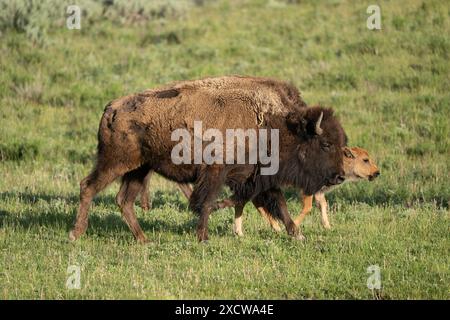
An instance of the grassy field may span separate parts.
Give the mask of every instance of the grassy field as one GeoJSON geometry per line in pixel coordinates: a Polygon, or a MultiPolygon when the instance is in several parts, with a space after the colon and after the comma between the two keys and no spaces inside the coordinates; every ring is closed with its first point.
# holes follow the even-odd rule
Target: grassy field
{"type": "MultiPolygon", "coordinates": [[[[181,1],[148,9],[149,18],[133,15],[133,9],[101,15],[101,3],[86,0],[78,1],[84,10],[81,30],[70,30],[65,27],[65,10],[50,12],[32,10],[33,19],[21,20],[4,10],[0,17],[0,299],[139,298],[318,299],[391,299],[450,298],[449,236],[450,174],[450,10],[447,1],[377,1],[381,8],[382,30],[371,31],[366,28],[367,6],[375,3],[362,1],[181,1]],[[67,236],[75,217],[78,204],[79,182],[92,168],[95,155],[98,123],[105,104],[114,98],[171,81],[226,74],[239,74],[269,76],[290,80],[298,86],[308,104],[321,104],[335,108],[352,144],[368,149],[381,168],[381,175],[376,181],[345,185],[328,195],[332,230],[326,231],[321,226],[317,208],[305,221],[302,229],[308,240],[303,243],[272,231],[250,204],[245,209],[245,237],[237,238],[232,233],[233,210],[222,209],[211,216],[209,244],[198,244],[195,235],[196,218],[187,210],[187,202],[173,184],[159,177],[152,181],[153,210],[146,213],[136,206],[138,218],[151,243],[138,246],[122,219],[114,201],[118,183],[112,186],[97,197],[92,207],[87,234],[75,243],[70,243],[67,236]],[[68,268],[73,264],[81,269],[81,289],[67,289],[68,268]],[[369,290],[367,267],[378,265],[381,273],[381,289],[369,290]]],[[[286,190],[290,212],[296,214],[301,210],[296,190],[286,190]]]]}

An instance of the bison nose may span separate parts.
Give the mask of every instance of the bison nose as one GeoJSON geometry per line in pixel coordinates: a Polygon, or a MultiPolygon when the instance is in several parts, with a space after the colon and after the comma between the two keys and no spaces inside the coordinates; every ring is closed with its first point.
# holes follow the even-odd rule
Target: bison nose
{"type": "Polygon", "coordinates": [[[378,171],[377,170],[374,174],[369,176],[369,181],[373,181],[374,179],[380,175],[380,172],[378,171]]]}

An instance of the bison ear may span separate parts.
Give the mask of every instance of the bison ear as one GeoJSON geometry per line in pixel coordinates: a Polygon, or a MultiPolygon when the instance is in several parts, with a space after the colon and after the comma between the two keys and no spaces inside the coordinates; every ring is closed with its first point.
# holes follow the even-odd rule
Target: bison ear
{"type": "Polygon", "coordinates": [[[348,147],[344,147],[343,150],[344,156],[351,159],[355,159],[356,157],[352,150],[348,147]]]}
{"type": "Polygon", "coordinates": [[[298,112],[291,112],[287,115],[286,119],[287,127],[293,132],[298,135],[303,136],[306,134],[307,129],[307,125],[308,123],[303,114],[299,114],[298,112]]]}

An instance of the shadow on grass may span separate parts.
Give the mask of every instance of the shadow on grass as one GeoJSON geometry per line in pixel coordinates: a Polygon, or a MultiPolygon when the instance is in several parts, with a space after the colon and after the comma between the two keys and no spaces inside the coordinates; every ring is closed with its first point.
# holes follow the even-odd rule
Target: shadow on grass
{"type": "MultiPolygon", "coordinates": [[[[61,200],[70,205],[79,205],[79,195],[61,195],[37,193],[21,192],[2,192],[0,195],[0,201],[11,199],[19,199],[21,203],[30,204],[34,204],[40,201],[49,202],[61,200]]],[[[181,194],[177,190],[164,192],[159,190],[150,197],[152,204],[152,208],[163,208],[168,202],[173,207],[180,210],[185,210],[187,207],[187,200],[181,200],[181,194]]],[[[115,196],[109,195],[105,195],[99,194],[94,198],[93,203],[95,206],[100,204],[116,206],[115,196]]],[[[140,205],[140,197],[138,197],[135,204],[140,205]]]]}
{"type": "MultiPolygon", "coordinates": [[[[68,233],[73,226],[75,221],[75,214],[68,215],[60,213],[50,212],[35,213],[30,211],[25,211],[18,217],[12,216],[6,211],[0,210],[0,229],[9,224],[25,229],[33,229],[43,227],[50,229],[59,229],[63,228],[68,233]]],[[[131,232],[119,212],[112,212],[105,216],[99,216],[95,214],[89,215],[89,224],[87,234],[96,234],[101,237],[108,237],[113,235],[129,233],[131,238],[131,232]]],[[[191,232],[195,232],[196,222],[193,216],[193,219],[186,221],[181,224],[173,222],[169,222],[162,220],[154,219],[150,221],[138,218],[140,226],[146,234],[153,232],[168,232],[179,235],[191,232]]],[[[214,232],[220,234],[224,232],[214,232]]]]}
{"type": "MultiPolygon", "coordinates": [[[[13,216],[4,209],[0,210],[0,228],[7,223],[20,226],[26,229],[38,226],[65,228],[67,232],[73,226],[79,200],[77,195],[62,195],[22,192],[2,192],[0,196],[0,202],[14,200],[31,205],[43,201],[49,203],[56,201],[61,201],[74,206],[72,214],[66,214],[49,210],[37,213],[30,210],[23,211],[19,217],[13,216]]],[[[89,218],[89,224],[88,233],[92,232],[102,235],[129,232],[128,228],[121,216],[119,208],[115,205],[115,198],[110,195],[100,195],[93,200],[95,205],[104,205],[110,213],[102,216],[91,214],[89,218]]],[[[420,203],[431,202],[421,195],[410,195],[410,199],[400,194],[392,194],[378,189],[375,195],[367,195],[362,192],[353,193],[348,197],[353,202],[365,203],[369,205],[385,205],[392,204],[408,206],[411,200],[420,203]]],[[[197,218],[193,214],[191,219],[180,224],[175,222],[158,219],[149,220],[140,218],[139,222],[145,233],[162,231],[177,234],[183,234],[187,232],[195,232],[197,218]]],[[[187,202],[177,190],[163,192],[158,190],[153,194],[152,205],[153,209],[163,208],[168,204],[175,210],[183,211],[187,210],[187,202]]],[[[229,225],[218,225],[209,231],[220,236],[230,234],[229,225]]],[[[446,196],[442,194],[434,195],[434,203],[445,208],[449,208],[449,202],[446,196]]],[[[294,188],[285,192],[286,198],[292,201],[299,201],[298,193],[294,188]]],[[[342,201],[342,194],[338,197],[331,192],[326,196],[330,202],[342,201]]],[[[155,214],[151,209],[147,214],[155,214]]]]}
{"type": "MultiPolygon", "coordinates": [[[[50,228],[64,228],[68,232],[74,225],[76,214],[75,207],[72,214],[66,214],[49,210],[41,212],[37,212],[30,210],[24,210],[18,217],[4,210],[0,210],[0,228],[8,223],[19,226],[26,229],[42,226],[50,228]]],[[[102,236],[126,232],[131,232],[121,216],[119,208],[116,206],[114,197],[108,196],[98,196],[93,202],[98,205],[101,204],[106,204],[111,211],[106,215],[101,216],[94,214],[89,214],[89,225],[87,233],[95,233],[102,236]]],[[[187,232],[194,232],[197,224],[197,218],[192,214],[192,219],[179,223],[158,219],[147,220],[138,218],[141,227],[145,233],[162,231],[177,234],[183,234],[187,232]]],[[[33,204],[43,201],[48,203],[60,200],[72,205],[78,205],[78,197],[74,196],[62,196],[47,194],[35,194],[19,192],[5,192],[0,194],[0,202],[9,199],[19,199],[20,203],[33,204]]],[[[164,208],[167,203],[170,203],[172,209],[183,211],[187,210],[187,205],[186,201],[182,201],[176,191],[162,193],[164,192],[157,191],[154,196],[152,209],[164,208]]],[[[223,235],[228,233],[228,228],[216,227],[213,234],[223,235]]],[[[153,210],[143,213],[147,215],[155,214],[153,210]]]]}
{"type": "MultiPolygon", "coordinates": [[[[439,192],[417,193],[409,193],[403,190],[394,193],[390,190],[380,188],[376,188],[375,192],[367,193],[363,191],[355,192],[350,192],[346,190],[340,190],[332,191],[326,194],[326,199],[331,203],[345,200],[346,203],[363,203],[372,206],[376,206],[397,205],[406,207],[410,207],[416,204],[426,204],[424,203],[435,204],[438,208],[448,209],[450,206],[450,196],[444,191],[439,192]]],[[[300,201],[299,192],[294,189],[287,189],[284,193],[287,201],[300,201]]]]}

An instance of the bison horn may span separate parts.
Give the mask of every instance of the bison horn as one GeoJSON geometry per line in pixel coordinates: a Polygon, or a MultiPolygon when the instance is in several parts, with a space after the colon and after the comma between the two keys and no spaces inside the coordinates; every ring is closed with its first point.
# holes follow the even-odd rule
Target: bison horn
{"type": "Polygon", "coordinates": [[[317,122],[316,121],[315,131],[317,135],[321,135],[323,133],[323,129],[320,128],[321,123],[323,118],[323,112],[321,112],[321,113],[317,122]]]}

